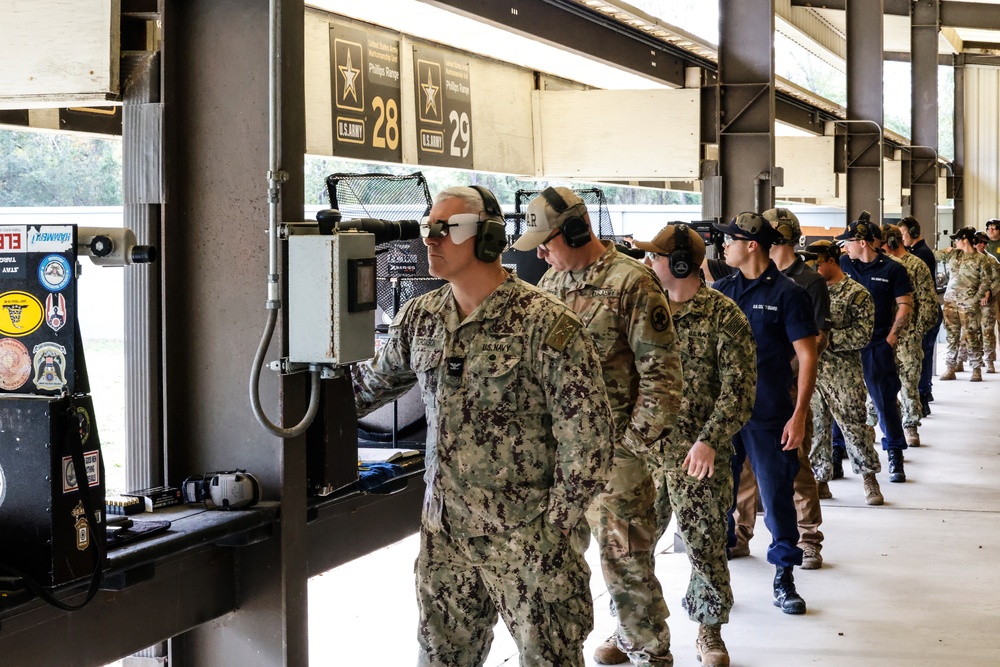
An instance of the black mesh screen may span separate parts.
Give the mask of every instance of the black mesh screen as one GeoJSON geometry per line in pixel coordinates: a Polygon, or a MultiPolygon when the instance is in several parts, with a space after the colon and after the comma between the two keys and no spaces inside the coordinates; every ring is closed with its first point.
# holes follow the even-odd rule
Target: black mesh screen
{"type": "MultiPolygon", "coordinates": [[[[433,202],[423,173],[416,172],[408,175],[335,173],[327,177],[326,181],[331,207],[340,211],[343,221],[363,217],[387,220],[418,220],[429,213],[433,202]]],[[[391,319],[403,303],[414,297],[439,287],[444,282],[429,275],[426,250],[421,239],[380,244],[376,247],[377,265],[377,306],[391,319]]]]}

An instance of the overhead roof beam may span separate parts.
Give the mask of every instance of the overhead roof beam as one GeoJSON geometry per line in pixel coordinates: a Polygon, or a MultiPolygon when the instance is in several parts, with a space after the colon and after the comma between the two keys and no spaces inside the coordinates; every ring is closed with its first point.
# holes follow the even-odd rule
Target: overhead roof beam
{"type": "MultiPolygon", "coordinates": [[[[800,7],[818,9],[841,10],[846,10],[847,4],[847,0],[791,0],[792,7],[800,7]]],[[[892,15],[909,16],[910,12],[910,0],[883,0],[884,4],[883,9],[883,14],[892,15]]]]}
{"type": "MultiPolygon", "coordinates": [[[[1000,11],[986,11],[982,3],[964,2],[957,0],[941,0],[940,5],[940,26],[944,27],[992,30],[1000,30],[1000,11]]],[[[797,7],[817,9],[846,10],[847,0],[790,0],[792,7],[797,7]]],[[[884,0],[883,14],[888,15],[910,16],[910,0],[884,0]]]]}

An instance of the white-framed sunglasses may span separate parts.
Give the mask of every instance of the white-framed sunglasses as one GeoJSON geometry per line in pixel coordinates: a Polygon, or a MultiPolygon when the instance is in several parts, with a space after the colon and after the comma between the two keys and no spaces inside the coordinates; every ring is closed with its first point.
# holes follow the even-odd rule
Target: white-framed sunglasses
{"type": "Polygon", "coordinates": [[[450,216],[448,220],[430,220],[430,216],[424,216],[420,222],[420,234],[422,238],[442,238],[450,235],[455,244],[460,244],[475,236],[477,226],[480,220],[479,214],[473,213],[459,213],[450,216]]]}

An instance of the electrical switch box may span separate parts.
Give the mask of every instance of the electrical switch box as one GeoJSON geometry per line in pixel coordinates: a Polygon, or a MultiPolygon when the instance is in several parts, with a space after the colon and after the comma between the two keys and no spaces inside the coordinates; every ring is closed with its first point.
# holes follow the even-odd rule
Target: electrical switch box
{"type": "Polygon", "coordinates": [[[343,231],[332,234],[295,234],[289,237],[288,306],[289,362],[334,365],[343,365],[371,358],[374,354],[374,336],[376,301],[375,235],[363,232],[343,231]]]}

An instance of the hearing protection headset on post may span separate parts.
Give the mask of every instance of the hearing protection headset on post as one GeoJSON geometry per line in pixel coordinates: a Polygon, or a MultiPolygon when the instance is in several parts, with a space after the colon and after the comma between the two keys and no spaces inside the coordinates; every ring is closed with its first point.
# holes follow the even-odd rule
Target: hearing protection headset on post
{"type": "Polygon", "coordinates": [[[669,260],[669,268],[671,273],[675,278],[683,279],[689,276],[696,269],[694,259],[688,225],[683,223],[675,225],[674,236],[674,247],[668,256],[669,260]]]}
{"type": "Polygon", "coordinates": [[[506,247],[506,233],[503,212],[494,195],[486,188],[476,185],[470,186],[478,192],[483,202],[485,218],[479,222],[475,239],[474,252],[477,259],[484,262],[493,262],[499,257],[506,247]]]}
{"type": "MultiPolygon", "coordinates": [[[[590,224],[583,218],[582,214],[576,214],[566,218],[561,225],[561,233],[567,245],[571,248],[580,248],[587,244],[591,238],[590,224]]],[[[561,215],[570,208],[560,194],[553,187],[548,187],[541,192],[541,194],[557,214],[561,215]]],[[[586,208],[582,203],[574,206],[586,208]]]]}

